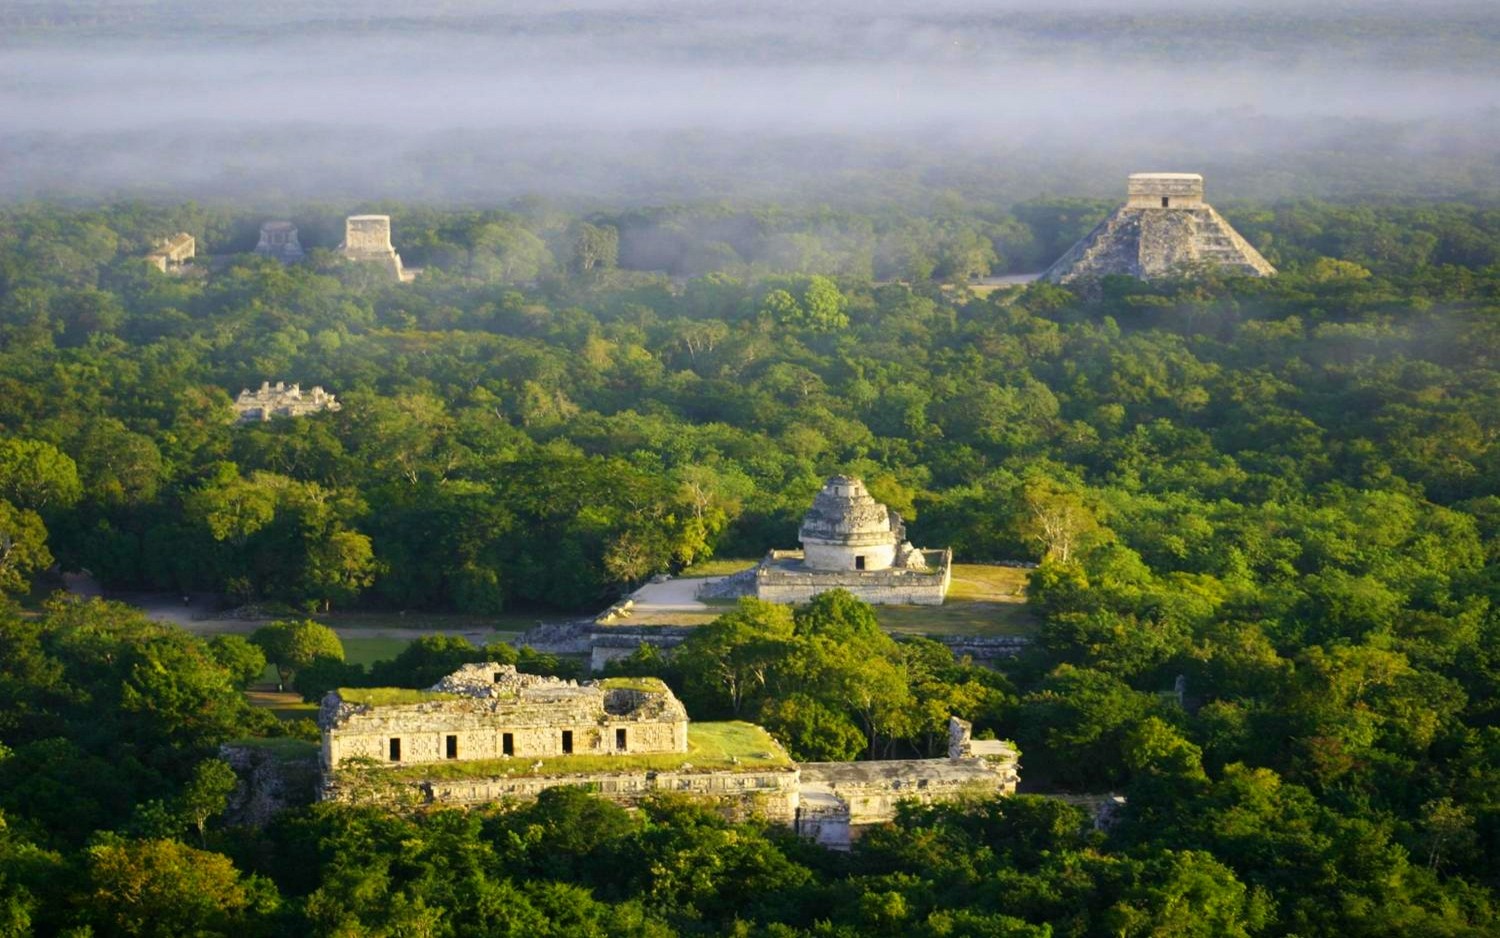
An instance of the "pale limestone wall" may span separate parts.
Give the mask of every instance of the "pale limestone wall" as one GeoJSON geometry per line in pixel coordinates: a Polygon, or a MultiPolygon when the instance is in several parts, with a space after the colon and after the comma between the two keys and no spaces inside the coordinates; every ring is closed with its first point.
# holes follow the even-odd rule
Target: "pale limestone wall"
{"type": "Polygon", "coordinates": [[[319,709],[323,764],[330,769],[353,757],[389,765],[489,759],[506,756],[506,736],[510,736],[510,756],[528,758],[589,754],[687,752],[687,719],[685,710],[667,686],[658,682],[642,689],[578,683],[516,672],[515,666],[486,664],[461,667],[433,688],[434,696],[422,701],[375,705],[359,702],[362,698],[352,690],[348,701],[338,690],[328,693],[319,709]]]}
{"type": "Polygon", "coordinates": [[[400,282],[409,282],[415,275],[415,271],[406,271],[390,240],[391,218],[385,215],[349,216],[346,220],[346,237],[339,250],[349,260],[378,263],[387,269],[400,282]]]}
{"type": "MultiPolygon", "coordinates": [[[[798,772],[794,769],[733,772],[689,772],[585,773],[562,776],[528,777],[491,777],[451,780],[432,780],[410,783],[422,802],[457,805],[478,805],[510,800],[529,801],[548,788],[568,786],[583,787],[613,802],[631,806],[652,793],[669,792],[714,799],[738,816],[758,815],[775,822],[792,824],[798,801],[798,772]]],[[[350,793],[333,786],[324,790],[324,800],[345,800],[350,793]]]]}
{"type": "Polygon", "coordinates": [[[1148,208],[1192,208],[1202,206],[1204,197],[1204,181],[1202,175],[1187,173],[1141,173],[1131,175],[1127,182],[1127,205],[1131,207],[1148,208]],[[1161,201],[1167,198],[1167,205],[1161,201]]]}
{"type": "Polygon", "coordinates": [[[400,764],[448,761],[447,737],[456,737],[458,760],[494,759],[504,755],[504,734],[512,735],[512,756],[533,758],[564,756],[563,731],[572,732],[572,754],[681,752],[687,749],[687,726],[685,720],[661,723],[556,715],[544,724],[518,717],[469,713],[457,708],[421,711],[430,704],[411,707],[384,707],[352,718],[344,728],[324,731],[324,765],[335,766],[347,758],[366,758],[390,765],[390,740],[400,740],[400,764]],[[616,748],[617,731],[623,729],[627,736],[625,749],[616,748]]]}
{"type": "Polygon", "coordinates": [[[347,217],[346,222],[345,253],[352,258],[358,255],[382,256],[395,252],[390,239],[391,224],[389,215],[364,215],[347,217]]]}
{"type": "Polygon", "coordinates": [[[875,571],[889,568],[894,564],[897,547],[889,533],[882,539],[872,539],[868,544],[829,544],[806,538],[802,540],[806,565],[820,570],[837,571],[853,571],[858,569],[857,557],[864,557],[864,570],[875,571]]]}
{"type": "Polygon", "coordinates": [[[875,604],[941,605],[951,583],[951,549],[933,553],[936,561],[926,573],[892,567],[884,570],[835,572],[810,569],[794,563],[783,563],[779,552],[773,552],[756,572],[754,595],[763,600],[780,603],[801,603],[832,589],[845,589],[864,601],[875,604]]]}

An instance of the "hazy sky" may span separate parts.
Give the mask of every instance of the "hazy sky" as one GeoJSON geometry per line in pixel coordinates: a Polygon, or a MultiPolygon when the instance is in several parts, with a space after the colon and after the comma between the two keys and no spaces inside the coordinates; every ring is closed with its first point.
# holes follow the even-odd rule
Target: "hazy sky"
{"type": "Polygon", "coordinates": [[[907,168],[914,172],[1005,173],[1051,185],[1070,160],[1084,181],[1148,158],[1222,167],[1224,188],[1256,194],[1305,188],[1303,164],[1334,164],[1341,149],[1443,177],[1455,192],[1500,182],[1492,132],[1500,99],[1500,2],[1335,2],[1313,5],[1299,2],[1057,2],[747,3],[586,0],[577,3],[381,2],[0,2],[0,195],[131,192],[272,198],[317,194],[501,199],[533,191],[634,199],[681,197],[727,184],[769,192],[835,174],[907,168]]]}

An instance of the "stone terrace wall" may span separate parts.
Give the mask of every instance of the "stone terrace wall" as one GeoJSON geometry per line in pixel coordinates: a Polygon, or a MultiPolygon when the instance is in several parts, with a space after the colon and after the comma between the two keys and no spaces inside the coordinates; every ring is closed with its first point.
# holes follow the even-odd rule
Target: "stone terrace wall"
{"type": "Polygon", "coordinates": [[[819,593],[842,588],[871,604],[941,605],[951,582],[951,550],[943,550],[939,564],[932,565],[932,572],[923,573],[894,568],[874,571],[848,572],[810,570],[800,566],[779,566],[774,563],[777,552],[757,570],[754,596],[764,600],[780,603],[799,603],[808,601],[819,593]]]}
{"type": "MultiPolygon", "coordinates": [[[[592,773],[563,776],[513,777],[480,777],[469,779],[437,779],[409,783],[408,792],[417,804],[477,805],[510,800],[524,801],[533,799],[544,789],[568,786],[582,787],[613,802],[629,806],[656,792],[672,792],[717,800],[734,818],[758,815],[775,822],[791,824],[795,816],[798,794],[798,772],[793,768],[739,772],[682,772],[592,773]]],[[[323,800],[350,800],[350,791],[336,783],[324,789],[323,800]]]]}

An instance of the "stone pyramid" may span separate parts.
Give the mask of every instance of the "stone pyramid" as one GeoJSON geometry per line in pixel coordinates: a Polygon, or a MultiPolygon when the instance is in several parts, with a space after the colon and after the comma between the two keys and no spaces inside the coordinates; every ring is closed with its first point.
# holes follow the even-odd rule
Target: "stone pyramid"
{"type": "Polygon", "coordinates": [[[1245,276],[1273,276],[1277,271],[1203,199],[1204,185],[1202,175],[1182,173],[1141,173],[1128,177],[1128,200],[1060,258],[1043,275],[1043,279],[1057,284],[1112,275],[1126,275],[1146,280],[1190,272],[1193,267],[1203,265],[1217,266],[1245,276]]]}

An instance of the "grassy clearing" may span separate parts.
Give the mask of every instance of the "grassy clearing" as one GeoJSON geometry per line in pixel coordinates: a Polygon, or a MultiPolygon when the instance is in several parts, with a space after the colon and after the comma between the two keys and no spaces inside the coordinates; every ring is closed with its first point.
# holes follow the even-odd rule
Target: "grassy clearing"
{"type": "Polygon", "coordinates": [[[411,639],[387,637],[349,637],[342,639],[346,662],[354,664],[362,664],[368,667],[377,661],[394,659],[411,643],[411,639]]]}
{"type": "Polygon", "coordinates": [[[736,558],[715,558],[694,564],[682,571],[678,576],[683,577],[704,577],[729,575],[752,567],[759,563],[759,558],[752,559],[736,558]]]}
{"type": "Polygon", "coordinates": [[[939,607],[917,606],[876,606],[877,619],[887,631],[904,634],[1025,636],[1033,632],[1038,624],[1025,603],[1025,587],[1030,571],[1018,568],[955,563],[950,590],[944,604],[939,607]]]}
{"type": "Polygon", "coordinates": [[[1004,602],[1021,603],[1025,601],[1027,581],[1031,571],[1022,568],[967,564],[954,564],[952,580],[948,597],[949,601],[1004,602]]]}
{"type": "Polygon", "coordinates": [[[391,687],[377,687],[375,688],[339,688],[338,693],[343,700],[351,704],[375,706],[388,706],[418,704],[433,701],[460,699],[459,695],[442,692],[391,687]]]}
{"type": "Polygon", "coordinates": [[[1037,622],[1026,605],[1015,603],[956,601],[950,599],[941,606],[876,606],[876,615],[881,627],[889,632],[902,634],[1028,636],[1036,630],[1037,622]]]}
{"type": "Polygon", "coordinates": [[[658,679],[646,677],[614,677],[604,679],[599,682],[600,686],[606,689],[615,689],[632,690],[650,693],[661,693],[667,690],[665,683],[658,679]]]}
{"type": "Polygon", "coordinates": [[[280,761],[287,762],[318,758],[319,744],[312,741],[288,737],[254,737],[234,740],[229,742],[230,746],[256,749],[268,752],[280,761]]]}
{"type": "Polygon", "coordinates": [[[788,767],[793,763],[763,728],[748,723],[733,721],[716,723],[694,723],[689,725],[688,752],[629,755],[569,755],[540,759],[520,757],[485,760],[433,762],[387,770],[385,774],[396,780],[453,779],[508,776],[521,777],[649,771],[744,771],[788,767]]]}
{"type": "Polygon", "coordinates": [[[319,704],[304,702],[298,693],[274,691],[274,681],[268,685],[247,690],[244,695],[251,706],[268,710],[279,719],[286,721],[305,718],[312,719],[316,717],[319,704]]]}
{"type": "Polygon", "coordinates": [[[488,633],[495,630],[524,631],[537,623],[537,614],[523,612],[505,613],[495,616],[481,616],[452,613],[412,611],[405,612],[370,611],[336,612],[315,616],[318,621],[337,629],[407,629],[449,632],[479,632],[488,633]]]}

